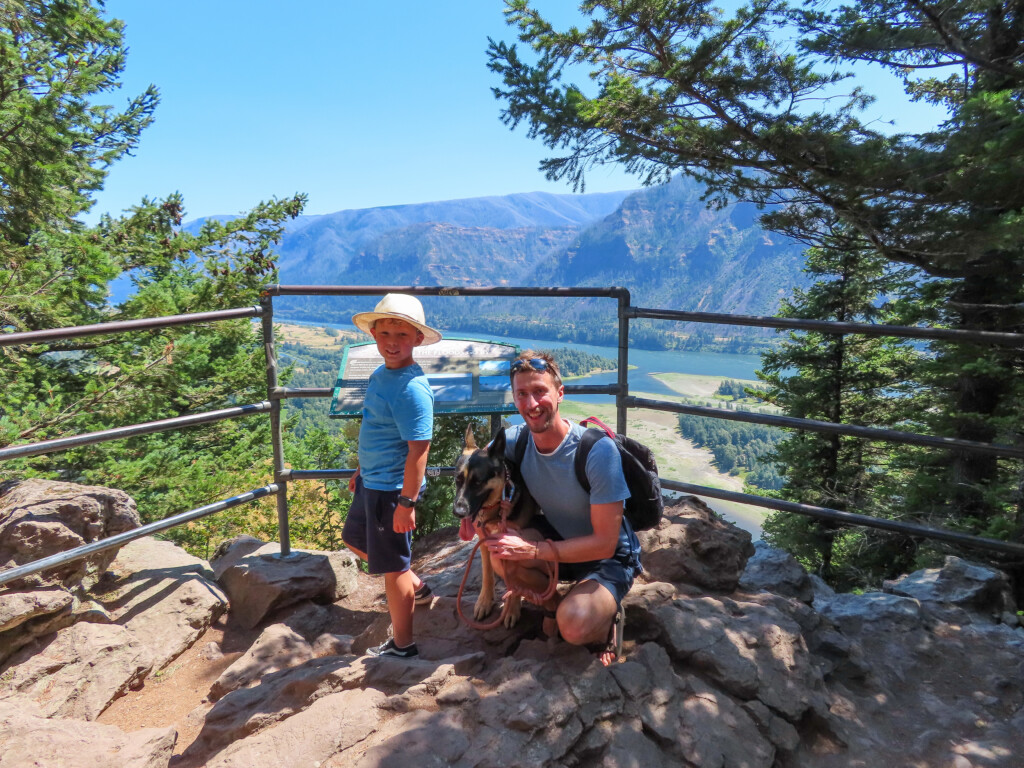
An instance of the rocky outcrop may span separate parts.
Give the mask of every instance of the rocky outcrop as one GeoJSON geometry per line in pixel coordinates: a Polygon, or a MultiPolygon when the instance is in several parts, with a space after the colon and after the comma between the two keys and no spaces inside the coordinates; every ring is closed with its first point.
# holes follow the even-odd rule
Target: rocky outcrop
{"type": "Polygon", "coordinates": [[[0,763],[12,766],[85,766],[92,768],[154,768],[168,765],[173,753],[177,732],[172,728],[149,728],[127,733],[116,727],[69,719],[51,719],[23,703],[16,706],[0,701],[0,763]]]}
{"type": "MultiPolygon", "coordinates": [[[[17,566],[106,538],[139,526],[140,521],[134,500],[121,490],[36,479],[12,482],[0,486],[0,569],[17,566]]],[[[45,583],[78,586],[91,574],[102,574],[116,556],[116,550],[108,550],[12,583],[9,587],[36,586],[45,583]]]]}
{"type": "Polygon", "coordinates": [[[263,544],[254,548],[251,536],[234,540],[234,546],[220,547],[211,565],[216,569],[218,582],[225,590],[233,607],[233,617],[247,628],[255,627],[274,611],[305,600],[335,601],[351,593],[356,583],[357,558],[347,552],[320,552],[305,550],[294,550],[286,557],[281,557],[279,544],[263,544]]]}
{"type": "MultiPolygon", "coordinates": [[[[417,659],[369,658],[362,650],[385,637],[389,620],[370,579],[341,598],[312,582],[254,539],[237,540],[219,552],[213,570],[158,541],[134,552],[125,547],[95,589],[67,603],[49,590],[0,592],[0,615],[90,616],[25,645],[0,669],[0,740],[13,745],[26,764],[45,764],[58,747],[73,755],[117,749],[132,759],[145,752],[149,767],[316,765],[326,766],[720,766],[724,768],[838,768],[915,764],[938,768],[1011,768],[1024,748],[1024,637],[998,571],[956,560],[887,585],[888,592],[836,595],[784,554],[759,545],[691,500],[674,503],[659,529],[644,534],[647,571],[624,601],[627,618],[625,660],[605,669],[589,651],[542,635],[540,612],[528,605],[518,626],[482,632],[470,629],[456,616],[455,604],[469,546],[447,531],[418,542],[416,570],[430,580],[436,599],[416,611],[417,659]],[[171,761],[172,730],[118,733],[90,721],[116,696],[138,685],[179,646],[149,637],[161,624],[142,618],[167,600],[173,605],[165,620],[187,645],[199,635],[181,609],[203,590],[217,597],[207,616],[224,609],[224,597],[212,575],[229,584],[232,569],[256,570],[266,564],[282,598],[231,589],[231,615],[262,626],[229,667],[219,647],[210,643],[201,657],[220,664],[208,698],[188,718],[197,727],[171,761]],[[27,730],[33,726],[43,735],[34,754],[27,730]],[[341,632],[362,616],[357,636],[341,632]],[[149,595],[130,610],[128,594],[149,595]],[[81,750],[67,748],[64,736],[81,740],[81,750]]],[[[470,568],[468,605],[474,600],[480,565],[470,568]]],[[[99,757],[67,765],[105,765],[99,757]]],[[[316,555],[294,559],[315,567],[316,555]]]]}
{"type": "Polygon", "coordinates": [[[657,580],[691,585],[710,590],[727,592],[735,589],[745,569],[747,562],[755,552],[749,532],[724,523],[706,504],[691,496],[685,505],[670,507],[663,522],[654,530],[641,532],[639,536],[644,554],[643,563],[645,570],[657,580]]]}

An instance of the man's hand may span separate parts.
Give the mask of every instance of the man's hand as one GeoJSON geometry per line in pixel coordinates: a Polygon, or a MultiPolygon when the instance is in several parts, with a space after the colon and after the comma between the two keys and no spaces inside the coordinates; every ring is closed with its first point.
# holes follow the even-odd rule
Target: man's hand
{"type": "Polygon", "coordinates": [[[398,504],[396,508],[393,520],[393,530],[397,533],[405,533],[410,532],[415,529],[415,510],[398,504]]]}
{"type": "Polygon", "coordinates": [[[356,488],[356,481],[359,475],[359,467],[356,467],[356,471],[350,478],[348,482],[348,489],[350,493],[354,493],[356,488]]]}
{"type": "Polygon", "coordinates": [[[537,555],[537,547],[535,543],[529,542],[513,534],[506,533],[496,538],[486,540],[485,543],[492,555],[500,559],[511,560],[524,560],[535,559],[537,555]]]}

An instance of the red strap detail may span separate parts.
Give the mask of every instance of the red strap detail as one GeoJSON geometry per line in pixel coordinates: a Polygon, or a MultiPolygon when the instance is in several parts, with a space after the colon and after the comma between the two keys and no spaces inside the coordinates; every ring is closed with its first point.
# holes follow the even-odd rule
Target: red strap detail
{"type": "Polygon", "coordinates": [[[591,423],[600,428],[611,438],[615,439],[615,434],[613,430],[596,417],[588,417],[579,422],[581,426],[586,427],[591,423]]]}

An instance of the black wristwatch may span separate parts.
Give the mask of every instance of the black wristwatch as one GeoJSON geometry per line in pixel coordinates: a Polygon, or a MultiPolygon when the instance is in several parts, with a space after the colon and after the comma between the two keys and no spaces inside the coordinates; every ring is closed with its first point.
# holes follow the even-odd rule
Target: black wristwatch
{"type": "Polygon", "coordinates": [[[417,502],[418,501],[403,495],[399,495],[397,500],[399,505],[405,507],[412,509],[415,509],[417,502]]]}

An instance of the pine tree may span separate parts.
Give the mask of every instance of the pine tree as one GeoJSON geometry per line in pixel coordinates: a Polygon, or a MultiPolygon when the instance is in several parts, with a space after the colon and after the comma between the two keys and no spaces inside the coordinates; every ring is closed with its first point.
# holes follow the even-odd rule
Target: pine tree
{"type": "MultiPolygon", "coordinates": [[[[905,420],[914,409],[913,392],[905,382],[918,358],[913,348],[897,339],[813,332],[794,332],[776,349],[763,355],[763,367],[759,374],[768,387],[764,397],[791,416],[864,426],[891,427],[905,420]]],[[[887,515],[885,501],[879,490],[890,471],[891,446],[852,437],[814,432],[796,432],[776,447],[772,457],[787,484],[772,496],[855,513],[887,515]]],[[[849,322],[892,322],[895,309],[884,301],[907,281],[909,269],[891,270],[883,259],[845,251],[817,248],[809,250],[806,271],[816,279],[807,290],[800,290],[780,308],[781,316],[849,322]]],[[[846,587],[863,585],[863,573],[891,576],[890,569],[907,565],[890,559],[883,569],[867,567],[860,544],[871,535],[861,530],[839,529],[833,524],[783,513],[773,513],[764,524],[766,539],[791,551],[830,582],[846,587]]]]}
{"type": "MultiPolygon", "coordinates": [[[[647,182],[661,181],[680,170],[706,183],[711,203],[737,197],[770,207],[761,222],[814,248],[843,251],[918,270],[919,278],[903,298],[902,318],[963,329],[1020,331],[1024,315],[1024,147],[1024,42],[1018,7],[1012,3],[860,1],[795,10],[776,0],[755,0],[728,17],[708,1],[587,2],[581,6],[589,24],[559,32],[525,0],[508,0],[506,15],[536,59],[525,61],[515,46],[492,41],[489,66],[503,79],[496,91],[509,126],[525,122],[531,135],[562,154],[542,163],[549,177],[583,185],[586,170],[603,163],[620,163],[647,182]],[[838,97],[846,76],[835,66],[870,60],[902,78],[910,96],[946,107],[948,120],[922,134],[883,133],[857,117],[871,96],[855,88],[838,97]],[[578,86],[567,78],[583,70],[597,85],[578,86]]],[[[927,368],[914,374],[920,386],[928,387],[928,409],[906,426],[960,438],[1009,443],[1021,442],[1022,361],[1016,349],[935,345],[927,368]]],[[[910,514],[1018,539],[1024,538],[1019,512],[1020,463],[958,452],[934,458],[931,469],[908,479],[907,492],[891,501],[910,514]]],[[[842,403],[823,400],[820,409],[843,413],[842,403]]]]}

